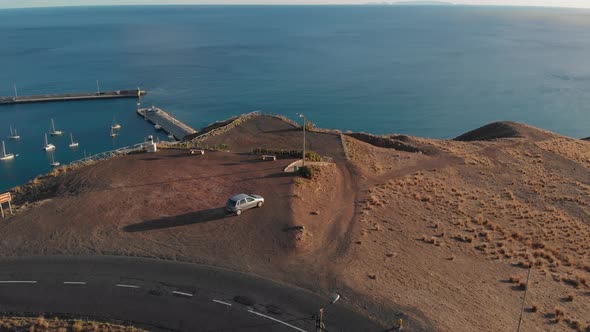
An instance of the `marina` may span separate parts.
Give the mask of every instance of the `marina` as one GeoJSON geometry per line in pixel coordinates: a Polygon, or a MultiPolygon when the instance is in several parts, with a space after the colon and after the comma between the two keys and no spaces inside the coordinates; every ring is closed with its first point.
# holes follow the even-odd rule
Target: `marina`
{"type": "MultiPolygon", "coordinates": [[[[76,103],[36,103],[26,104],[26,112],[21,108],[6,107],[6,112],[14,115],[7,124],[3,135],[6,142],[0,146],[0,174],[11,177],[6,183],[2,182],[3,188],[23,183],[36,175],[48,172],[53,168],[83,159],[102,151],[116,151],[119,155],[121,147],[129,146],[138,142],[144,137],[153,135],[154,141],[167,140],[179,140],[197,131],[176,119],[169,113],[153,106],[141,110],[141,98],[135,89],[133,97],[138,99],[139,105],[133,107],[137,102],[131,98],[105,100],[98,103],[89,102],[84,104],[76,103]],[[39,121],[30,121],[30,115],[35,112],[48,115],[39,121]],[[104,132],[96,127],[99,122],[104,124],[104,132]],[[147,121],[138,121],[137,113],[141,115],[147,121]],[[35,165],[30,170],[22,165],[35,165]],[[43,153],[35,152],[42,149],[43,153]],[[94,120],[88,122],[89,118],[94,120]]],[[[0,97],[5,100],[9,97],[0,97]]],[[[19,99],[28,97],[15,97],[19,99]]]]}
{"type": "Polygon", "coordinates": [[[163,131],[177,140],[181,140],[188,135],[197,133],[197,131],[184,123],[175,118],[167,112],[159,108],[153,106],[149,108],[138,108],[137,113],[145,119],[154,125],[154,129],[163,131]]]}
{"type": "Polygon", "coordinates": [[[49,94],[24,96],[19,96],[15,89],[15,96],[0,96],[0,105],[6,105],[28,103],[51,102],[65,101],[84,100],[104,99],[127,98],[137,98],[148,93],[144,90],[138,89],[124,90],[120,90],[104,92],[82,93],[49,94]]]}

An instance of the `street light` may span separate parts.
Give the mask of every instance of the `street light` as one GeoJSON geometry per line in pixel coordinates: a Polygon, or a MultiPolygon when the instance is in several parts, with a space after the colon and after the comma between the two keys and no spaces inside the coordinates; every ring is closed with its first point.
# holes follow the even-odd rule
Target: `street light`
{"type": "Polygon", "coordinates": [[[299,117],[303,119],[303,148],[302,163],[302,167],[306,166],[305,165],[305,158],[306,140],[306,128],[305,130],[306,124],[306,119],[304,115],[300,113],[296,113],[299,117]]]}
{"type": "Polygon", "coordinates": [[[316,320],[316,332],[325,332],[326,328],[324,320],[324,312],[326,308],[327,307],[334,304],[340,299],[340,295],[336,293],[332,296],[332,301],[327,305],[326,306],[319,309],[319,314],[317,319],[316,320]]]}

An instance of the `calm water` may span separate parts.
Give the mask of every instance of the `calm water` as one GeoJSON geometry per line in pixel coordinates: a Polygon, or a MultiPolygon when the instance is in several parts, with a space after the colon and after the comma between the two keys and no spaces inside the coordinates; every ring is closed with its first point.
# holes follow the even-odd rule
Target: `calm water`
{"type": "MultiPolygon", "coordinates": [[[[11,95],[13,82],[17,84],[20,95],[72,91],[94,91],[97,78],[103,90],[133,88],[140,84],[150,92],[145,101],[165,108],[192,126],[199,128],[216,120],[258,109],[292,116],[301,111],[322,127],[385,133],[397,132],[428,137],[449,138],[494,120],[511,120],[525,122],[575,137],[590,136],[590,12],[580,10],[518,9],[471,7],[363,7],[184,6],[180,7],[121,7],[0,10],[0,95],[11,95]]],[[[54,118],[59,129],[73,133],[81,148],[73,151],[68,148],[68,135],[52,141],[57,145],[55,158],[63,163],[94,153],[139,142],[154,129],[134,114],[135,100],[119,100],[10,106],[0,107],[0,136],[7,136],[11,123],[18,128],[23,138],[18,142],[7,142],[8,150],[20,155],[12,163],[0,162],[0,189],[9,188],[50,170],[49,157],[41,148],[50,118],[54,118]],[[107,135],[114,115],[123,126],[122,134],[114,141],[107,135]]]]}

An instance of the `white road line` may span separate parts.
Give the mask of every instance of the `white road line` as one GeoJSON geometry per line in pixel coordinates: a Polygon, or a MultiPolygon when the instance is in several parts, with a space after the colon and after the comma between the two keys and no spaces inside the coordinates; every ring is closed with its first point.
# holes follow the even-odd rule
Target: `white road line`
{"type": "Polygon", "coordinates": [[[211,301],[228,306],[232,306],[232,304],[227,302],[222,301],[214,299],[211,301]]]}
{"type": "Polygon", "coordinates": [[[177,291],[172,291],[173,294],[181,295],[191,297],[193,296],[193,294],[177,291]]]}
{"type": "Polygon", "coordinates": [[[23,280],[19,281],[15,280],[3,280],[5,281],[0,281],[0,284],[4,283],[5,284],[13,284],[17,283],[30,284],[36,284],[37,282],[38,281],[23,280]]]}
{"type": "Polygon", "coordinates": [[[86,282],[78,281],[64,281],[63,284],[72,285],[86,285],[86,282]]]}
{"type": "Polygon", "coordinates": [[[290,324],[286,322],[284,322],[273,317],[265,315],[261,313],[256,312],[252,310],[248,310],[248,312],[252,313],[259,316],[266,318],[284,325],[301,332],[308,332],[300,328],[290,324]]]}
{"type": "Polygon", "coordinates": [[[117,284],[114,286],[118,287],[129,288],[140,288],[140,286],[133,285],[123,284],[117,284]]]}

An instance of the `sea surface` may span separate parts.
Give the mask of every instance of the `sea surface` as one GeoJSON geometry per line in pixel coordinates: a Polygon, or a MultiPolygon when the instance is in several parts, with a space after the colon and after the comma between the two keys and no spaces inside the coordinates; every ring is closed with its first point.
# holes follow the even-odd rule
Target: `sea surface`
{"type": "MultiPolygon", "coordinates": [[[[450,138],[492,121],[509,120],[524,122],[574,137],[590,137],[590,11],[579,10],[488,7],[439,6],[142,6],[138,7],[91,7],[0,10],[0,95],[12,95],[14,83],[20,95],[47,93],[96,91],[96,79],[102,90],[132,89],[140,86],[149,93],[144,102],[162,107],[197,129],[217,120],[255,110],[281,114],[294,118],[299,111],[321,127],[379,133],[399,133],[437,138],[450,138]]],[[[54,158],[63,164],[87,155],[141,142],[155,130],[135,114],[136,100],[111,100],[0,106],[0,135],[6,142],[8,151],[19,155],[13,162],[0,162],[0,191],[20,184],[50,170],[51,156],[42,151],[43,138],[52,117],[64,136],[50,139],[57,147],[54,158]],[[119,136],[112,140],[108,132],[114,116],[123,127],[119,136]],[[8,141],[9,125],[15,125],[22,137],[20,141],[8,141]],[[76,151],[69,148],[69,132],[81,145],[76,151]]]]}

